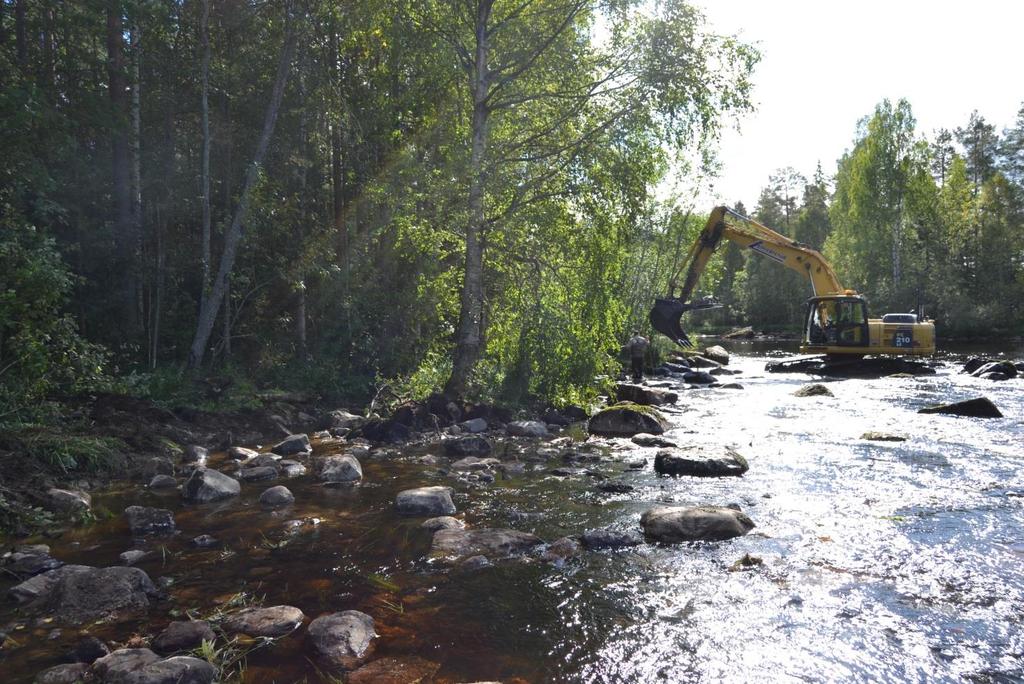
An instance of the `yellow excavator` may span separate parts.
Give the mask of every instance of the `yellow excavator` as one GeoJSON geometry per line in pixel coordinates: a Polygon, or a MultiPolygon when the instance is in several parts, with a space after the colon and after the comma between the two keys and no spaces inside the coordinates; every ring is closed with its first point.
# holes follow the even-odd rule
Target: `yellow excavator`
{"type": "Polygon", "coordinates": [[[680,323],[681,316],[688,311],[710,308],[717,305],[707,302],[688,302],[712,254],[725,239],[800,273],[809,279],[815,296],[808,299],[800,352],[808,354],[824,354],[829,359],[853,359],[869,355],[924,356],[935,353],[935,324],[914,313],[889,313],[878,319],[868,318],[866,298],[841,285],[832,267],[820,253],[726,207],[716,207],[711,213],[706,225],[689,251],[685,265],[687,271],[680,295],[675,297],[675,283],[670,283],[669,298],[658,298],[648,317],[653,328],[682,346],[692,346],[680,323]]]}

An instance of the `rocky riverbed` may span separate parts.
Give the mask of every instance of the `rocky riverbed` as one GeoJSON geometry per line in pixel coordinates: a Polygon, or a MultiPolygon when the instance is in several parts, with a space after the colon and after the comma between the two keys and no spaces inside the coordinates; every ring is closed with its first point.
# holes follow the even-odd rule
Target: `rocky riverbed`
{"type": "MultiPolygon", "coordinates": [[[[224,452],[193,444],[169,470],[86,495],[68,489],[51,495],[75,511],[87,506],[99,520],[52,539],[28,539],[4,557],[1,662],[5,682],[58,681],[206,682],[233,677],[244,681],[455,682],[786,680],[1010,681],[1024,676],[1024,551],[1023,380],[962,373],[962,363],[945,363],[932,376],[824,381],[818,391],[813,377],[767,375],[762,357],[735,354],[618,389],[622,398],[641,403],[591,420],[592,436],[585,422],[481,419],[422,435],[412,444],[389,444],[352,436],[349,425],[328,433],[298,435],[270,444],[239,444],[224,452]],[[981,396],[989,398],[1003,417],[981,418],[919,413],[919,409],[981,396]]],[[[379,436],[392,438],[397,428],[384,426],[379,436]]]]}

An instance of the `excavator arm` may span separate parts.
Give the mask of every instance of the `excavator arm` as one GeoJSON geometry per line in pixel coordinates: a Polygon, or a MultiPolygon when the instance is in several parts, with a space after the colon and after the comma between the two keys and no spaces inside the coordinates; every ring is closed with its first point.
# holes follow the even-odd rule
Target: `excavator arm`
{"type": "Polygon", "coordinates": [[[675,297],[675,283],[670,283],[669,297],[658,299],[648,318],[655,329],[683,346],[690,346],[690,341],[680,324],[680,317],[687,311],[713,306],[707,303],[689,303],[690,298],[711,257],[725,239],[733,242],[800,273],[810,280],[815,296],[855,293],[842,287],[833,269],[820,253],[726,207],[716,207],[711,213],[706,225],[690,249],[685,262],[686,274],[679,296],[675,297]]]}

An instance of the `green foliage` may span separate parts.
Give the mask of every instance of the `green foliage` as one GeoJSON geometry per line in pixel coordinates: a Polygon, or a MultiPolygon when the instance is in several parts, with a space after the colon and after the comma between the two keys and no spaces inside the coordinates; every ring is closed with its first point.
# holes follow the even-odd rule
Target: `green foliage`
{"type": "Polygon", "coordinates": [[[78,473],[94,474],[115,472],[125,464],[128,447],[122,440],[112,437],[68,434],[43,426],[22,426],[14,436],[20,443],[22,448],[17,451],[26,458],[36,461],[47,471],[63,474],[78,473]]]}

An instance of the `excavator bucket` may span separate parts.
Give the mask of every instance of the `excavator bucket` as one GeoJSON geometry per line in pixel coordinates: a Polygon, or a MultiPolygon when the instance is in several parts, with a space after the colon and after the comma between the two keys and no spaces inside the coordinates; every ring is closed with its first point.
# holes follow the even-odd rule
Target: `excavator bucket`
{"type": "Polygon", "coordinates": [[[688,311],[715,308],[720,305],[710,302],[685,303],[678,299],[657,298],[654,306],[649,313],[649,320],[653,328],[683,347],[689,347],[693,344],[681,325],[681,316],[688,311]]]}

